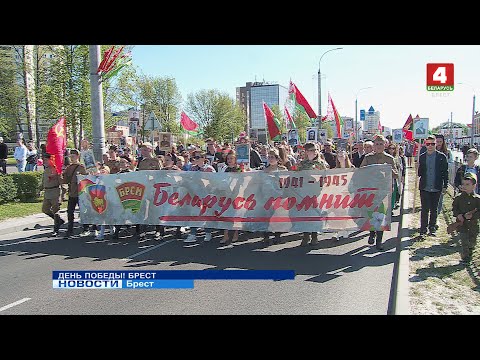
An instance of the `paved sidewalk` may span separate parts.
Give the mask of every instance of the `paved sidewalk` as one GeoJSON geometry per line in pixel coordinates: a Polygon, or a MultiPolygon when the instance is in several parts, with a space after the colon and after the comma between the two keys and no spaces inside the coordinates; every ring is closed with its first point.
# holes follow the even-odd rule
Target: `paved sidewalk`
{"type": "MultiPolygon", "coordinates": [[[[0,234],[6,234],[25,230],[26,229],[33,229],[37,226],[47,226],[51,225],[53,230],[53,219],[42,213],[31,215],[24,217],[7,219],[0,222],[0,234]]],[[[66,208],[59,211],[60,216],[66,221],[66,208]]]]}
{"type": "Polygon", "coordinates": [[[411,190],[409,190],[408,183],[409,172],[412,171],[414,175],[414,169],[408,168],[405,177],[405,184],[401,206],[401,214],[402,216],[398,231],[399,244],[397,250],[399,253],[398,268],[396,273],[395,290],[395,295],[394,315],[411,315],[409,292],[410,288],[409,283],[409,274],[410,260],[409,247],[411,240],[408,234],[408,225],[411,224],[411,214],[408,213],[409,205],[412,200],[413,195],[411,190]]]}

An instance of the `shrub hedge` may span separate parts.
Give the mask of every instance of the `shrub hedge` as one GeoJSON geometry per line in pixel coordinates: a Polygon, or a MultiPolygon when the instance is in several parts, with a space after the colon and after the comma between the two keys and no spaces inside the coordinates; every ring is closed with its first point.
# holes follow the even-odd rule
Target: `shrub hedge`
{"type": "Polygon", "coordinates": [[[16,200],[23,202],[27,202],[36,200],[40,196],[43,171],[28,171],[30,172],[14,173],[0,176],[0,203],[4,203],[16,200]]]}
{"type": "Polygon", "coordinates": [[[16,197],[17,193],[17,189],[12,177],[8,175],[0,174],[0,204],[9,202],[13,201],[16,197]]]}

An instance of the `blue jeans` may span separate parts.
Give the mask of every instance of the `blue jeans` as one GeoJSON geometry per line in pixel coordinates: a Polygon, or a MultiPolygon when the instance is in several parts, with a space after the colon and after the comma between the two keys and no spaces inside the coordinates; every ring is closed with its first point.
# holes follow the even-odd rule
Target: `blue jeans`
{"type": "Polygon", "coordinates": [[[35,164],[28,164],[27,162],[25,169],[25,171],[37,171],[37,165],[35,164]]]}
{"type": "Polygon", "coordinates": [[[26,160],[22,160],[24,161],[17,162],[17,168],[19,173],[21,172],[25,172],[26,162],[26,160]]]}

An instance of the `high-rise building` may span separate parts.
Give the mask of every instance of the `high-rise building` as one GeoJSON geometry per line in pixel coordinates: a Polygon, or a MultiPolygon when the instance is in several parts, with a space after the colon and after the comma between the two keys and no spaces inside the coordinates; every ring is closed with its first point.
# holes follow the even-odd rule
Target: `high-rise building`
{"type": "Polygon", "coordinates": [[[381,130],[379,129],[380,117],[380,112],[374,110],[373,106],[370,106],[370,107],[366,113],[365,112],[364,130],[367,134],[371,135],[381,133],[381,130]]]}
{"type": "Polygon", "coordinates": [[[288,97],[288,88],[278,84],[269,83],[264,81],[265,82],[252,82],[246,83],[246,86],[237,88],[237,102],[240,103],[246,114],[248,119],[248,129],[257,129],[258,142],[267,143],[267,129],[263,106],[263,101],[271,108],[275,105],[279,106],[279,107],[282,112],[288,97]]]}
{"type": "Polygon", "coordinates": [[[239,103],[247,119],[250,120],[250,90],[252,86],[253,82],[247,82],[245,87],[237,87],[236,90],[236,99],[238,105],[239,103]]]}

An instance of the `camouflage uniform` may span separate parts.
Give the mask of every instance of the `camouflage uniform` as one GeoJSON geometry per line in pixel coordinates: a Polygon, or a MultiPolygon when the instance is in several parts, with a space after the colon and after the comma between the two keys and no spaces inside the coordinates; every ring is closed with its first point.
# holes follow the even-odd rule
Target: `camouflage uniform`
{"type": "Polygon", "coordinates": [[[469,260],[474,249],[479,231],[478,219],[480,218],[480,195],[474,193],[470,194],[463,192],[455,197],[452,207],[454,217],[456,219],[459,214],[465,215],[464,214],[477,208],[477,211],[473,214],[471,219],[465,219],[462,225],[457,228],[462,247],[462,260],[469,260]]]}
{"type": "Polygon", "coordinates": [[[144,158],[138,163],[136,171],[143,170],[161,170],[160,159],[153,157],[151,158],[144,158]]]}
{"type": "Polygon", "coordinates": [[[119,172],[120,170],[120,161],[118,158],[115,160],[109,160],[104,164],[108,166],[110,170],[110,174],[115,174],[119,172]]]}
{"type": "Polygon", "coordinates": [[[57,174],[57,173],[54,167],[45,167],[42,179],[42,186],[44,190],[44,197],[42,207],[42,212],[54,219],[54,236],[58,233],[59,228],[64,222],[57,213],[60,209],[61,201],[61,188],[62,178],[61,174],[57,174]]]}
{"type": "Polygon", "coordinates": [[[300,162],[300,163],[297,168],[298,171],[307,170],[323,170],[327,169],[325,162],[317,158],[312,160],[306,159],[300,162]]]}
{"type": "MultiPolygon", "coordinates": [[[[328,168],[327,163],[317,157],[312,160],[310,160],[307,158],[301,161],[297,168],[297,171],[310,170],[324,170],[328,168]]],[[[311,244],[315,246],[318,242],[318,232],[304,232],[302,241],[301,246],[306,246],[310,240],[311,236],[311,244]]]]}

